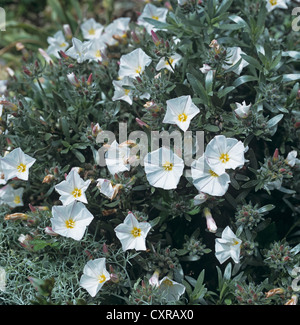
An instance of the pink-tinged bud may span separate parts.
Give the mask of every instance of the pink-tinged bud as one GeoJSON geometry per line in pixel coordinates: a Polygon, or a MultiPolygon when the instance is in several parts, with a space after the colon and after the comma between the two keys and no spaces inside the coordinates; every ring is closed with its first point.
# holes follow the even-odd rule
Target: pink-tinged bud
{"type": "Polygon", "coordinates": [[[217,229],[217,226],[213,218],[209,208],[205,207],[207,208],[204,208],[203,212],[206,219],[207,227],[208,231],[214,233],[216,233],[217,229]]]}
{"type": "Polygon", "coordinates": [[[273,296],[277,294],[283,294],[284,292],[285,291],[281,288],[274,288],[276,289],[272,289],[267,292],[266,293],[266,298],[272,297],[273,296]]]}
{"type": "Polygon", "coordinates": [[[135,79],[140,83],[142,83],[142,79],[138,76],[137,75],[135,79]]]}
{"type": "Polygon", "coordinates": [[[132,30],[131,34],[132,40],[136,43],[140,43],[140,40],[134,30],[133,32],[132,30]]]}
{"type": "Polygon", "coordinates": [[[276,148],[273,155],[273,162],[279,161],[278,160],[279,156],[279,152],[278,148],[276,148]]]}
{"type": "Polygon", "coordinates": [[[64,33],[67,39],[71,39],[72,37],[72,32],[69,24],[64,24],[63,27],[64,33]]]}
{"type": "Polygon", "coordinates": [[[62,58],[67,59],[65,60],[69,59],[69,56],[66,55],[65,52],[64,53],[61,49],[59,52],[59,54],[60,54],[62,58]]]}
{"type": "Polygon", "coordinates": [[[24,67],[23,70],[24,73],[29,76],[32,76],[32,73],[27,69],[29,68],[24,67]]]}
{"type": "Polygon", "coordinates": [[[53,231],[51,227],[46,227],[44,230],[44,231],[47,235],[54,236],[59,236],[59,234],[57,234],[57,233],[53,231]]]}
{"type": "Polygon", "coordinates": [[[145,125],[145,127],[149,128],[149,125],[144,122],[138,118],[136,118],[136,122],[142,127],[144,127],[145,125]]]}
{"type": "Polygon", "coordinates": [[[284,304],[286,305],[297,305],[298,299],[297,295],[292,295],[291,299],[284,304]]]}
{"type": "Polygon", "coordinates": [[[92,76],[93,78],[92,74],[93,73],[91,73],[88,78],[87,83],[87,84],[89,87],[92,83],[92,76]]]}
{"type": "Polygon", "coordinates": [[[33,206],[31,206],[33,205],[29,203],[29,207],[31,211],[31,212],[35,212],[38,210],[33,206]]]}
{"type": "Polygon", "coordinates": [[[108,246],[107,247],[106,243],[104,243],[103,246],[102,250],[104,254],[108,254],[109,253],[108,246]]]}
{"type": "Polygon", "coordinates": [[[5,220],[26,220],[28,219],[28,215],[23,213],[13,213],[15,214],[10,214],[5,216],[4,219],[5,220]]]}
{"type": "Polygon", "coordinates": [[[74,86],[78,88],[79,86],[80,88],[80,83],[79,81],[73,72],[68,74],[67,73],[67,78],[70,83],[74,86]]]}
{"type": "Polygon", "coordinates": [[[30,242],[33,238],[29,235],[27,234],[28,235],[21,234],[18,239],[18,240],[23,248],[30,250],[33,248],[33,245],[30,244],[30,242]]]}
{"type": "Polygon", "coordinates": [[[39,52],[44,58],[48,64],[52,63],[53,65],[53,62],[51,58],[43,49],[39,48],[39,50],[38,48],[39,52]]]}
{"type": "Polygon", "coordinates": [[[300,128],[300,122],[296,122],[294,125],[295,129],[300,128]]]}
{"type": "Polygon", "coordinates": [[[149,280],[149,284],[153,287],[158,287],[159,285],[159,272],[157,269],[153,274],[149,280]]]}
{"type": "Polygon", "coordinates": [[[70,64],[69,63],[68,68],[73,68],[74,66],[74,64],[70,64]]]}
{"type": "Polygon", "coordinates": [[[298,90],[297,95],[296,99],[297,97],[297,100],[300,100],[300,90],[298,90]]]}
{"type": "Polygon", "coordinates": [[[161,41],[158,37],[156,33],[152,30],[151,29],[151,33],[152,39],[156,47],[158,47],[161,43],[161,41]]]}
{"type": "Polygon", "coordinates": [[[173,8],[170,2],[168,1],[166,2],[165,2],[164,6],[169,10],[173,10],[173,8]]]}

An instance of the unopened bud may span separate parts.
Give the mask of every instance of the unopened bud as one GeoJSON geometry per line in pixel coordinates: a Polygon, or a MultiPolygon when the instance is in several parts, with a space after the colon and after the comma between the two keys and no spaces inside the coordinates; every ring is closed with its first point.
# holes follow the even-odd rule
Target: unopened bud
{"type": "Polygon", "coordinates": [[[5,220],[27,220],[28,216],[27,214],[21,213],[13,213],[15,214],[10,214],[5,216],[4,219],[5,220]]]}
{"type": "Polygon", "coordinates": [[[156,33],[152,30],[151,29],[151,33],[152,39],[156,47],[158,47],[161,43],[161,41],[158,37],[156,33]]]}
{"type": "Polygon", "coordinates": [[[208,231],[214,233],[217,231],[217,227],[215,222],[212,216],[210,209],[206,207],[207,208],[204,208],[203,212],[206,219],[207,227],[208,231]]]}
{"type": "Polygon", "coordinates": [[[88,78],[87,82],[86,82],[89,87],[92,83],[92,73],[91,73],[88,78]]]}
{"type": "Polygon", "coordinates": [[[279,152],[278,148],[276,148],[273,155],[273,162],[277,162],[279,157],[279,152]]]}
{"type": "Polygon", "coordinates": [[[268,298],[274,296],[276,294],[282,294],[284,293],[284,289],[280,288],[274,288],[276,289],[272,289],[267,292],[266,293],[266,298],[268,298]]]}

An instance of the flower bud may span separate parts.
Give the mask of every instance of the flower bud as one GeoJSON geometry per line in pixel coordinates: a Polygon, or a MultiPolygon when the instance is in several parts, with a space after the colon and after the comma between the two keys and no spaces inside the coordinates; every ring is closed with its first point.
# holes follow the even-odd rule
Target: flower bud
{"type": "Polygon", "coordinates": [[[86,82],[89,87],[92,83],[92,73],[91,73],[88,78],[87,82],[86,82]]]}
{"type": "Polygon", "coordinates": [[[279,152],[278,148],[276,148],[273,155],[273,162],[277,162],[279,157],[279,152]]]}
{"type": "Polygon", "coordinates": [[[72,32],[69,24],[64,24],[63,27],[64,33],[67,39],[72,39],[72,32]]]}
{"type": "Polygon", "coordinates": [[[161,41],[158,37],[156,33],[152,30],[151,29],[151,33],[152,39],[156,47],[158,47],[161,43],[161,41]]]}
{"type": "Polygon", "coordinates": [[[80,88],[80,83],[79,81],[73,72],[68,74],[67,73],[67,78],[70,83],[74,86],[78,88],[79,86],[80,88]]]}
{"type": "Polygon", "coordinates": [[[49,174],[45,176],[42,182],[43,183],[47,183],[48,184],[52,182],[52,179],[53,181],[55,177],[53,176],[55,175],[49,174]]]}
{"type": "Polygon", "coordinates": [[[149,280],[149,284],[153,287],[158,287],[159,285],[159,272],[157,269],[153,274],[149,280]]]}
{"type": "Polygon", "coordinates": [[[284,304],[286,305],[297,305],[298,299],[297,295],[292,295],[291,299],[284,304]]]}
{"type": "Polygon", "coordinates": [[[28,216],[27,214],[21,213],[13,213],[15,214],[10,214],[5,216],[4,219],[5,220],[27,220],[28,216]]]}
{"type": "Polygon", "coordinates": [[[273,295],[278,294],[282,294],[284,293],[284,289],[280,288],[277,288],[269,290],[266,294],[266,298],[272,297],[273,295]]]}
{"type": "Polygon", "coordinates": [[[210,209],[206,207],[207,208],[204,208],[203,212],[206,219],[207,227],[208,231],[214,233],[217,231],[217,226],[211,214],[210,209]]]}

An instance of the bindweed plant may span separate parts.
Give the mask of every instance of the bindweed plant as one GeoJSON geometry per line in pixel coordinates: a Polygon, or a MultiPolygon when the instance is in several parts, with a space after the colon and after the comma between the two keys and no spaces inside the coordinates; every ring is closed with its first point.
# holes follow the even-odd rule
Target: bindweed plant
{"type": "MultiPolygon", "coordinates": [[[[62,27],[47,37],[47,46],[21,58],[22,69],[8,69],[8,79],[1,82],[0,119],[0,299],[2,305],[48,304],[53,305],[101,304],[128,305],[233,305],[294,305],[298,303],[297,271],[300,265],[299,247],[300,175],[299,145],[300,141],[299,36],[293,27],[291,12],[297,5],[297,1],[172,0],[142,3],[139,14],[119,16],[106,23],[80,14],[77,21],[67,19],[62,27]]],[[[64,15],[59,0],[53,2],[63,20],[64,15]]],[[[79,2],[73,1],[79,14],[79,2]]]]}

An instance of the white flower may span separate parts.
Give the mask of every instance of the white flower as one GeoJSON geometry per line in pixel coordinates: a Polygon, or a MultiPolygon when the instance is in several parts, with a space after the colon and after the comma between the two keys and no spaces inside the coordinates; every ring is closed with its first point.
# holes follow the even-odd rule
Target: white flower
{"type": "Polygon", "coordinates": [[[119,78],[122,78],[127,76],[130,77],[135,78],[135,77],[140,75],[144,71],[145,67],[149,65],[152,61],[152,60],[142,49],[138,48],[127,54],[121,56],[120,61],[119,74],[119,78]]]}
{"type": "Polygon", "coordinates": [[[1,167],[6,181],[15,177],[16,177],[22,180],[28,180],[29,174],[29,168],[35,163],[36,159],[33,158],[23,152],[20,148],[16,148],[5,156],[1,158],[1,167]]]}
{"type": "Polygon", "coordinates": [[[166,275],[164,278],[160,280],[159,284],[159,288],[162,290],[164,295],[169,302],[171,301],[175,301],[179,300],[181,295],[184,294],[185,290],[185,286],[179,283],[174,281],[168,277],[166,275]]]}
{"type": "Polygon", "coordinates": [[[206,74],[211,70],[213,69],[209,66],[210,65],[205,64],[204,63],[201,69],[200,67],[200,71],[204,74],[206,74]]]}
{"type": "Polygon", "coordinates": [[[6,204],[12,208],[25,205],[23,203],[23,202],[22,198],[24,190],[24,188],[23,187],[16,189],[15,189],[9,184],[0,189],[0,204],[6,204]]]}
{"type": "Polygon", "coordinates": [[[5,176],[1,166],[1,158],[2,158],[0,155],[0,185],[2,185],[6,184],[5,176]]]}
{"type": "Polygon", "coordinates": [[[168,70],[172,72],[175,68],[175,67],[182,58],[182,56],[177,53],[173,54],[175,55],[172,55],[168,58],[162,57],[159,61],[156,67],[156,70],[159,71],[162,69],[166,68],[168,70]]]}
{"type": "Polygon", "coordinates": [[[96,185],[100,192],[101,193],[112,200],[114,199],[122,185],[120,184],[113,185],[111,181],[107,179],[104,179],[101,178],[97,179],[97,185],[96,185]]]}
{"type": "Polygon", "coordinates": [[[75,72],[70,72],[72,73],[67,74],[67,78],[68,80],[73,86],[78,87],[80,86],[80,82],[79,81],[74,73],[75,72]]]}
{"type": "Polygon", "coordinates": [[[79,175],[77,171],[75,170],[71,170],[64,181],[55,186],[55,190],[61,195],[59,199],[60,199],[63,204],[63,205],[67,205],[75,201],[80,201],[84,203],[87,203],[85,192],[90,184],[91,180],[84,181],[79,175]]]}
{"type": "Polygon", "coordinates": [[[87,226],[90,224],[94,217],[87,209],[83,203],[74,201],[74,202],[66,206],[52,206],[52,218],[50,219],[52,226],[52,230],[56,233],[62,236],[67,237],[73,238],[75,240],[81,240],[85,232],[87,226]]]}
{"type": "Polygon", "coordinates": [[[173,153],[173,151],[167,148],[163,147],[147,154],[144,159],[144,167],[146,174],[147,179],[150,184],[155,187],[162,188],[167,190],[176,188],[182,175],[184,167],[184,162],[180,157],[173,153]]]}
{"type": "Polygon", "coordinates": [[[298,165],[300,164],[300,160],[296,158],[297,156],[297,152],[298,151],[294,150],[290,152],[289,152],[286,158],[286,160],[287,164],[291,166],[292,167],[296,166],[294,165],[298,165]]]}
{"type": "Polygon", "coordinates": [[[236,102],[236,104],[237,108],[234,111],[237,116],[241,118],[247,118],[250,114],[251,102],[248,106],[244,100],[242,103],[242,104],[236,102]]]}
{"type": "Polygon", "coordinates": [[[230,47],[228,48],[227,49],[227,57],[226,62],[223,66],[224,69],[226,70],[232,67],[233,66],[241,59],[241,61],[239,65],[232,71],[239,75],[241,75],[240,74],[244,67],[246,67],[249,63],[243,59],[242,60],[241,54],[245,54],[241,49],[240,47],[230,47]]]}
{"type": "Polygon", "coordinates": [[[97,259],[88,261],[83,270],[83,274],[81,277],[80,282],[80,286],[87,290],[89,294],[93,297],[97,294],[104,284],[106,282],[110,280],[110,275],[105,266],[106,261],[105,258],[99,258],[97,259]]]}
{"type": "Polygon", "coordinates": [[[242,241],[238,238],[235,235],[232,231],[228,225],[223,231],[222,234],[222,238],[217,238],[215,241],[215,255],[221,264],[225,262],[227,259],[232,258],[235,263],[239,263],[240,255],[240,250],[242,241]]]}
{"type": "Polygon", "coordinates": [[[245,148],[242,142],[236,139],[232,138],[227,138],[223,135],[217,135],[209,142],[206,148],[205,152],[205,156],[207,161],[209,165],[215,173],[219,174],[223,174],[226,169],[234,169],[238,167],[242,167],[245,162],[244,154],[245,148]]]}
{"type": "Polygon", "coordinates": [[[112,175],[125,171],[129,171],[130,169],[129,159],[130,157],[130,148],[127,146],[119,145],[115,140],[110,146],[108,150],[105,155],[105,159],[106,165],[109,171],[112,175]]]}
{"type": "Polygon", "coordinates": [[[123,79],[119,80],[115,80],[112,82],[115,89],[114,94],[112,98],[113,101],[120,100],[126,101],[128,104],[132,105],[132,98],[133,98],[131,89],[129,88],[125,88],[122,86],[128,86],[133,87],[134,85],[131,78],[129,77],[124,77],[123,79]]]}
{"type": "Polygon", "coordinates": [[[84,39],[98,39],[102,33],[104,26],[99,23],[96,22],[94,18],[91,18],[87,20],[80,26],[84,39]]]}
{"type": "Polygon", "coordinates": [[[168,14],[168,9],[160,7],[157,7],[149,3],[148,2],[144,8],[143,12],[142,12],[137,21],[138,24],[144,26],[148,33],[150,34],[152,29],[153,30],[155,31],[159,29],[154,27],[152,24],[145,21],[144,18],[151,18],[161,22],[166,22],[167,12],[168,14]]]}
{"type": "Polygon", "coordinates": [[[268,11],[269,12],[270,12],[275,9],[277,8],[284,9],[288,9],[288,7],[286,3],[286,0],[266,0],[266,7],[268,11]]]}
{"type": "Polygon", "coordinates": [[[191,166],[191,173],[193,181],[194,186],[197,188],[199,192],[203,192],[208,194],[212,196],[223,196],[227,192],[230,182],[230,178],[228,174],[224,173],[219,175],[214,172],[208,164],[203,154],[199,159],[193,162],[191,166]]]}
{"type": "Polygon", "coordinates": [[[47,40],[48,44],[49,42],[49,46],[47,50],[46,51],[49,55],[53,55],[58,58],[60,58],[59,53],[59,51],[65,51],[69,46],[68,42],[65,39],[65,37],[62,31],[59,31],[55,33],[53,37],[48,37],[47,40]]]}
{"type": "Polygon", "coordinates": [[[121,241],[123,252],[130,249],[141,250],[146,250],[145,240],[148,233],[152,226],[147,222],[139,222],[133,214],[132,212],[129,212],[125,219],[123,223],[118,225],[114,230],[115,230],[117,238],[121,241]]]}
{"type": "Polygon", "coordinates": [[[106,27],[105,28],[104,32],[101,37],[101,40],[105,43],[111,46],[117,44],[118,42],[114,37],[126,38],[127,36],[127,32],[129,29],[129,24],[131,19],[128,17],[122,17],[117,19],[116,19],[106,27]]]}
{"type": "Polygon", "coordinates": [[[200,192],[200,193],[196,195],[193,199],[194,205],[200,205],[205,202],[206,202],[207,198],[208,200],[208,195],[202,192],[200,192]]]}
{"type": "Polygon", "coordinates": [[[87,51],[88,53],[89,46],[91,46],[91,42],[89,41],[87,41],[83,42],[78,39],[73,37],[72,40],[72,47],[68,49],[65,53],[67,55],[76,60],[77,60],[78,63],[82,63],[83,62],[87,59],[86,56],[87,51]]]}
{"type": "Polygon", "coordinates": [[[107,46],[106,45],[106,44],[99,39],[92,39],[90,42],[89,46],[87,46],[87,49],[85,53],[85,60],[98,61],[102,62],[102,56],[105,52],[107,46]]]}
{"type": "Polygon", "coordinates": [[[166,101],[167,107],[167,111],[163,120],[163,123],[175,124],[181,129],[185,132],[188,128],[193,117],[197,115],[201,110],[193,103],[190,95],[186,96],[182,96],[172,99],[166,101]]]}

